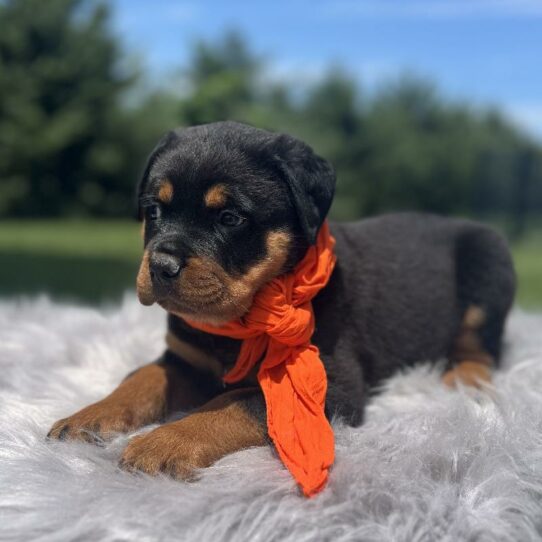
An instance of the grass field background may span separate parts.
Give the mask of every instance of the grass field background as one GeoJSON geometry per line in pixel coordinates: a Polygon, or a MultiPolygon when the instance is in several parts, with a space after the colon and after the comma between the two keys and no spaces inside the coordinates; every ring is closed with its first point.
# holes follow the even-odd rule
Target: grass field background
{"type": "MultiPolygon", "coordinates": [[[[127,289],[133,289],[142,247],[139,224],[128,221],[63,221],[0,221],[0,296],[9,298],[46,293],[56,299],[96,304],[118,300],[127,289]]],[[[527,309],[542,309],[542,229],[534,229],[522,241],[512,245],[515,263],[519,281],[518,304],[527,309]]]]}

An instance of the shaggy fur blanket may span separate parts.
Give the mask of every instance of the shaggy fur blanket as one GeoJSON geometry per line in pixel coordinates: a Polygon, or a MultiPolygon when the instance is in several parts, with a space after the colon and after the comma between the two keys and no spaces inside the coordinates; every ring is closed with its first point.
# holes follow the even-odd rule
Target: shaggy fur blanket
{"type": "Polygon", "coordinates": [[[229,456],[205,471],[200,481],[188,483],[125,473],[117,468],[117,459],[129,436],[120,436],[104,448],[82,443],[48,442],[44,438],[52,423],[108,393],[130,370],[156,357],[163,346],[165,320],[161,310],[140,307],[133,296],[127,296],[121,306],[99,310],[54,304],[46,299],[0,303],[0,541],[120,541],[127,540],[262,541],[285,540],[380,541],[540,540],[542,536],[542,317],[515,312],[509,323],[503,368],[496,373],[493,384],[482,392],[469,389],[448,390],[440,383],[438,370],[426,364],[392,378],[369,404],[366,423],[358,429],[335,424],[337,453],[328,488],[314,499],[305,500],[270,448],[251,449],[229,456]]]}

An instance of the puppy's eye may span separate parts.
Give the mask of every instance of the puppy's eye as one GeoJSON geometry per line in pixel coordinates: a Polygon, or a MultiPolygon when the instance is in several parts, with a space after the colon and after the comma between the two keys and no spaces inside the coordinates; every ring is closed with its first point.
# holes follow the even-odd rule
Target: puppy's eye
{"type": "Polygon", "coordinates": [[[161,217],[161,210],[160,206],[156,204],[151,204],[153,205],[149,205],[146,209],[146,216],[148,220],[155,220],[161,217]]]}
{"type": "Polygon", "coordinates": [[[220,223],[225,226],[233,227],[241,225],[245,220],[245,218],[241,217],[233,212],[224,210],[220,213],[219,218],[220,223]]]}

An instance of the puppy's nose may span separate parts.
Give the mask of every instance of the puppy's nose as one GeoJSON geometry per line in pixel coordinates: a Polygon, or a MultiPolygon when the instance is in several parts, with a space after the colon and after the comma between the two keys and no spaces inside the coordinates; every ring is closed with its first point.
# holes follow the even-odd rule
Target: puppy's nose
{"type": "Polygon", "coordinates": [[[170,280],[175,278],[179,275],[183,265],[182,260],[177,256],[163,252],[155,252],[151,254],[149,263],[151,278],[161,280],[170,280]]]}

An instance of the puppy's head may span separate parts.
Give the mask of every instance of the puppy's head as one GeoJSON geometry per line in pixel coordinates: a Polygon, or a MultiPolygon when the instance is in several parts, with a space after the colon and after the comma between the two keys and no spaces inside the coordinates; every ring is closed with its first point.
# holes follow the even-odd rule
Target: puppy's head
{"type": "Polygon", "coordinates": [[[299,140],[232,122],[224,122],[176,130],[163,137],[149,158],[139,189],[139,210],[144,223],[145,250],[137,280],[138,295],[143,305],[157,302],[168,311],[186,318],[218,324],[240,316],[249,309],[254,295],[261,286],[276,276],[291,269],[303,256],[308,246],[313,243],[331,204],[336,177],[330,165],[299,140]]]}

